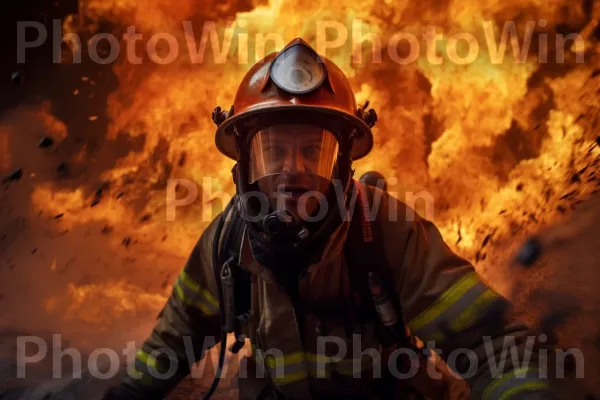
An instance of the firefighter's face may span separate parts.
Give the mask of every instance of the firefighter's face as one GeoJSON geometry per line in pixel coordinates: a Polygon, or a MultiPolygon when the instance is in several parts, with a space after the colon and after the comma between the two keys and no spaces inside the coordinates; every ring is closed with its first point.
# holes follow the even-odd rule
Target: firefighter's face
{"type": "Polygon", "coordinates": [[[293,214],[299,220],[304,220],[308,217],[312,217],[317,215],[321,202],[326,202],[325,197],[329,188],[329,182],[326,180],[317,176],[302,174],[281,174],[266,177],[258,181],[260,190],[267,195],[272,210],[280,209],[286,210],[293,214]]]}
{"type": "Polygon", "coordinates": [[[264,131],[253,141],[253,177],[257,180],[260,190],[269,197],[271,209],[285,209],[301,220],[316,215],[329,189],[333,165],[337,151],[337,142],[333,135],[316,126],[304,125],[280,125],[264,131]]]}

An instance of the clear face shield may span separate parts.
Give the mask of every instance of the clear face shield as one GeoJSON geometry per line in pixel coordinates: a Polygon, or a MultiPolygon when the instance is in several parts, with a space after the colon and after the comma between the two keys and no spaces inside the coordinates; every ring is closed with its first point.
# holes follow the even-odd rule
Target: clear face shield
{"type": "Polygon", "coordinates": [[[283,174],[287,175],[310,176],[323,178],[329,181],[333,180],[334,166],[337,160],[339,145],[337,140],[333,133],[316,125],[304,124],[282,124],[268,127],[257,132],[252,138],[250,145],[250,166],[249,183],[253,184],[262,178],[283,174]]]}
{"type": "MultiPolygon", "coordinates": [[[[309,123],[295,123],[293,124],[275,124],[260,130],[253,135],[249,146],[250,159],[249,184],[258,184],[259,190],[267,197],[270,213],[264,217],[262,222],[264,230],[275,237],[284,237],[305,238],[309,232],[304,222],[317,222],[325,219],[329,208],[322,202],[326,200],[336,174],[335,166],[338,160],[339,146],[338,140],[332,132],[317,125],[309,123]]],[[[265,210],[262,202],[261,210],[265,210]]]]}

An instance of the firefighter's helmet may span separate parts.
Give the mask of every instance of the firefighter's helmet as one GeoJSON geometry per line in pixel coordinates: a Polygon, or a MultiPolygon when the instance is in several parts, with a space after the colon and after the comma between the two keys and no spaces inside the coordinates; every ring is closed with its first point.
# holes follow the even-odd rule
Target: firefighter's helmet
{"type": "Polygon", "coordinates": [[[377,119],[375,111],[371,109],[367,110],[368,103],[363,107],[357,108],[355,95],[343,71],[330,60],[320,55],[300,38],[296,38],[279,52],[271,53],[252,67],[247,73],[240,84],[232,107],[228,110],[223,110],[218,106],[213,113],[213,120],[218,127],[216,133],[216,145],[220,152],[234,160],[240,160],[239,146],[249,147],[252,134],[265,126],[292,121],[313,122],[334,133],[340,142],[350,141],[349,157],[354,160],[364,157],[371,151],[373,144],[373,136],[371,130],[377,119]]]}

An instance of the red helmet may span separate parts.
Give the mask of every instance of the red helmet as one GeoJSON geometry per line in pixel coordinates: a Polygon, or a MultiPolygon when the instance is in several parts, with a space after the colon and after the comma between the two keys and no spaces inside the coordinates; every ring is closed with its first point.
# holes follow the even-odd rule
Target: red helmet
{"type": "Polygon", "coordinates": [[[213,120],[218,127],[216,133],[216,145],[220,152],[231,159],[239,160],[238,142],[246,145],[253,132],[267,125],[292,121],[311,121],[335,133],[341,142],[350,140],[351,148],[347,150],[350,160],[357,160],[367,155],[373,147],[373,136],[371,130],[377,119],[375,110],[366,110],[368,103],[361,108],[357,108],[355,95],[343,71],[330,60],[317,54],[303,39],[297,37],[279,52],[271,53],[252,67],[245,76],[238,89],[233,105],[229,111],[224,111],[218,106],[213,113],[213,120]]]}

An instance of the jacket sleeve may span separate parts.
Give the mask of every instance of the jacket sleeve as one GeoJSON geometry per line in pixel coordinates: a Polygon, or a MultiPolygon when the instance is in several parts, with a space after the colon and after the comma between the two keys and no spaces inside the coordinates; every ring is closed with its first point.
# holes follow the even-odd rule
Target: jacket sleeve
{"type": "Polygon", "coordinates": [[[103,399],[162,399],[175,388],[180,381],[190,374],[192,366],[203,357],[206,351],[220,340],[220,330],[219,307],[215,281],[212,271],[212,241],[216,231],[217,219],[204,231],[176,280],[169,298],[159,314],[157,321],[151,333],[137,353],[134,364],[130,366],[124,379],[119,385],[110,389],[103,399]]]}
{"type": "Polygon", "coordinates": [[[529,398],[550,399],[549,389],[544,370],[538,368],[536,353],[538,338],[535,332],[517,320],[509,302],[486,284],[470,263],[455,254],[444,241],[439,231],[432,222],[420,217],[404,204],[398,201],[398,222],[387,222],[386,244],[395,254],[391,256],[399,260],[394,271],[394,284],[409,328],[428,348],[435,349],[448,365],[470,384],[472,398],[488,400],[499,399],[503,400],[529,398]],[[402,245],[398,246],[397,240],[401,240],[402,245]]]}

